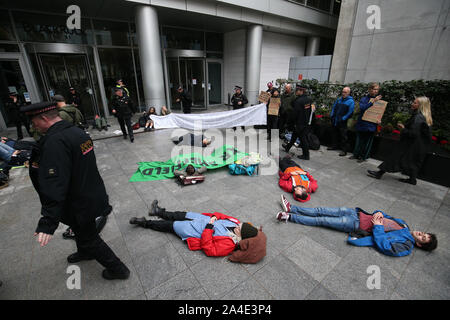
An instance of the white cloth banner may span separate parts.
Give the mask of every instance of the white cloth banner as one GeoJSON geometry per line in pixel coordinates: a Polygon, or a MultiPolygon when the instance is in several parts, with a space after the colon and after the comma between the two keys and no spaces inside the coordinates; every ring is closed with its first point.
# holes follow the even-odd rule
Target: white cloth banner
{"type": "Polygon", "coordinates": [[[178,114],[172,113],[165,116],[158,116],[152,115],[149,117],[153,120],[155,129],[168,128],[183,128],[191,130],[197,129],[201,126],[202,129],[218,128],[228,128],[240,126],[266,125],[267,119],[266,115],[267,113],[266,104],[261,104],[236,110],[198,114],[178,114]]]}

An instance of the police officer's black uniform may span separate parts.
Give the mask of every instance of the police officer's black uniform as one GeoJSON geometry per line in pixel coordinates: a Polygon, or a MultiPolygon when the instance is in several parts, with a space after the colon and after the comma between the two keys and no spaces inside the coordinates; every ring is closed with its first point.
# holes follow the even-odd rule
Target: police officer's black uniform
{"type": "MultiPolygon", "coordinates": [[[[17,130],[17,139],[19,140],[23,139],[22,127],[22,123],[24,125],[29,136],[33,136],[30,132],[30,127],[29,122],[27,118],[24,114],[24,113],[19,111],[22,105],[18,98],[15,103],[12,98],[9,98],[9,100],[6,104],[6,108],[7,108],[10,119],[16,126],[17,130]]],[[[17,94],[11,94],[11,96],[16,96],[17,98],[17,94]]]]}
{"type": "MultiPolygon", "coordinates": [[[[121,97],[115,94],[112,100],[112,109],[116,110],[116,115],[125,140],[127,137],[127,130],[130,137],[130,141],[133,142],[134,140],[134,136],[132,127],[131,122],[131,117],[136,111],[131,99],[125,94],[121,97]],[[127,129],[125,129],[125,124],[126,126],[127,129]]],[[[115,88],[115,90],[123,90],[119,88],[115,88]]]]}
{"type": "MultiPolygon", "coordinates": [[[[238,93],[234,93],[231,99],[232,107],[233,105],[233,110],[244,108],[245,104],[249,103],[248,102],[248,100],[246,96],[241,91],[238,95],[238,93]],[[238,103],[241,102],[241,104],[238,103]]],[[[235,90],[238,89],[242,89],[241,87],[237,86],[235,86],[235,90]]],[[[244,130],[246,128],[243,126],[240,127],[244,130]]],[[[233,130],[237,129],[235,128],[237,127],[233,127],[233,130]]]]}
{"type": "MultiPolygon", "coordinates": [[[[38,193],[42,207],[41,216],[35,233],[43,233],[52,235],[60,222],[70,226],[75,234],[75,239],[78,251],[68,257],[69,263],[74,263],[84,260],[96,259],[104,268],[103,275],[106,279],[126,279],[129,275],[128,269],[100,237],[96,228],[95,220],[97,216],[109,214],[112,210],[104,184],[97,168],[92,139],[83,131],[64,120],[62,120],[52,125],[40,140],[38,146],[33,149],[30,161],[29,172],[33,185],[38,193]]],[[[53,103],[45,102],[21,108],[32,116],[42,110],[48,110],[57,106],[53,103]]]]}
{"type": "Polygon", "coordinates": [[[290,142],[286,145],[282,145],[287,153],[288,152],[297,139],[300,138],[301,146],[303,154],[300,158],[307,160],[309,160],[309,144],[307,139],[307,135],[309,131],[309,116],[310,118],[312,100],[305,94],[302,94],[295,99],[292,103],[292,106],[294,110],[295,126],[290,142]]]}
{"type": "Polygon", "coordinates": [[[183,89],[180,93],[179,91],[176,99],[180,99],[181,104],[183,113],[187,114],[191,114],[192,99],[190,94],[183,89]]]}

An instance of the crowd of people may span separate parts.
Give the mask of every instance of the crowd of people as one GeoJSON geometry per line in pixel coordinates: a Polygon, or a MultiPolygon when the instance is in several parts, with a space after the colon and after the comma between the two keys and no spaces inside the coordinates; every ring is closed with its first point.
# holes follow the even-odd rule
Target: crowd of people
{"type": "MultiPolygon", "coordinates": [[[[71,263],[95,259],[105,268],[102,275],[106,280],[127,279],[131,272],[99,235],[112,209],[106,189],[97,167],[93,141],[85,129],[85,118],[79,108],[80,103],[71,89],[71,105],[67,105],[63,96],[55,95],[52,101],[23,106],[18,112],[17,123],[19,141],[3,138],[0,145],[0,156],[9,165],[28,160],[29,174],[42,205],[41,216],[34,234],[42,247],[48,244],[60,222],[69,226],[64,237],[75,239],[77,251],[66,258],[71,263]],[[20,139],[19,130],[25,122],[32,125],[27,130],[38,142],[25,143],[20,139]]],[[[133,217],[128,223],[157,231],[173,233],[186,242],[190,250],[201,250],[208,256],[229,256],[230,261],[246,263],[258,263],[266,254],[267,237],[261,229],[221,212],[203,213],[184,211],[166,211],[155,199],[148,214],[161,220],[133,217]]],[[[278,221],[292,222],[310,226],[322,226],[349,233],[348,243],[358,246],[372,246],[389,256],[404,256],[410,254],[414,246],[432,252],[437,246],[437,239],[435,234],[410,230],[405,221],[390,216],[378,210],[369,213],[359,208],[308,208],[292,205],[283,194],[280,203],[283,210],[277,213],[275,217],[278,221]]],[[[305,203],[318,188],[318,181],[293,160],[289,152],[298,137],[302,154],[299,158],[306,161],[310,159],[308,135],[311,131],[311,121],[315,108],[313,101],[307,94],[307,88],[299,83],[293,91],[292,84],[287,84],[282,92],[269,82],[267,92],[271,95],[267,105],[267,111],[272,99],[280,100],[278,114],[267,113],[267,128],[268,140],[272,140],[271,129],[280,129],[282,139],[285,132],[291,132],[291,138],[282,147],[288,155],[279,160],[279,186],[285,191],[293,194],[293,199],[305,203]]],[[[432,122],[429,98],[417,97],[412,105],[412,117],[406,124],[397,124],[401,131],[401,147],[379,166],[379,171],[368,171],[369,176],[380,179],[385,172],[402,172],[410,177],[401,181],[416,185],[416,178],[431,139],[430,129],[432,122]]],[[[355,110],[355,102],[351,95],[351,88],[345,87],[333,105],[330,116],[333,129],[333,143],[329,150],[341,150],[340,156],[345,156],[350,151],[347,134],[347,122],[355,110]]],[[[376,83],[371,83],[366,94],[359,103],[361,112],[356,125],[357,141],[351,158],[361,162],[369,157],[376,124],[363,120],[362,116],[374,103],[382,98],[379,94],[380,86],[376,83]]],[[[134,139],[131,117],[137,111],[130,98],[128,90],[120,79],[114,89],[114,96],[111,102],[111,112],[116,116],[124,137],[133,143],[134,139]]],[[[211,140],[202,135],[187,134],[172,141],[176,144],[198,145],[204,147],[210,144],[211,140]]],[[[232,100],[233,110],[244,108],[248,101],[241,88],[237,85],[232,100]]],[[[156,115],[156,108],[150,107],[139,119],[145,131],[151,131],[155,128],[150,115],[156,115]]],[[[183,112],[190,113],[192,102],[188,93],[180,86],[177,101],[181,103],[183,112]]],[[[182,170],[176,171],[175,176],[189,176],[202,175],[207,168],[195,169],[191,164],[182,170]]],[[[160,115],[167,115],[170,111],[164,106],[160,115]]],[[[18,105],[13,94],[11,103],[18,105]]],[[[100,120],[98,126],[108,129],[100,120]]]]}

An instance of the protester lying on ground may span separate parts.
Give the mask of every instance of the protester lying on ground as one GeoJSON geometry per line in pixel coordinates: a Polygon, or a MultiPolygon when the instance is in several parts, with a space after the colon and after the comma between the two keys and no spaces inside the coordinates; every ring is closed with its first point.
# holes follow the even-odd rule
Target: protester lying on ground
{"type": "Polygon", "coordinates": [[[369,246],[374,247],[384,254],[391,256],[405,256],[411,253],[414,245],[426,251],[433,251],[437,246],[437,238],[435,234],[418,231],[410,231],[409,227],[403,220],[391,217],[381,211],[377,210],[371,214],[359,208],[327,208],[323,207],[315,208],[307,208],[291,205],[282,194],[281,204],[284,211],[277,213],[276,218],[280,221],[289,221],[310,226],[321,226],[349,233],[348,243],[358,246],[369,246]]]}
{"type": "Polygon", "coordinates": [[[266,237],[261,228],[259,230],[250,223],[246,222],[242,223],[238,219],[218,212],[210,213],[180,212],[182,211],[170,212],[165,209],[158,206],[158,200],[154,200],[148,215],[160,217],[165,220],[146,220],[145,217],[140,218],[134,217],[130,219],[130,224],[135,224],[142,227],[152,229],[157,231],[174,233],[187,243],[189,250],[202,250],[208,256],[226,256],[231,254],[230,260],[235,262],[252,263],[256,263],[262,259],[266,254],[266,237]]]}
{"type": "Polygon", "coordinates": [[[101,117],[97,114],[96,113],[93,123],[93,128],[95,128],[99,131],[106,130],[104,131],[108,131],[108,128],[109,126],[105,117],[101,117]]]}
{"type": "Polygon", "coordinates": [[[177,145],[188,145],[193,146],[204,147],[208,146],[211,142],[211,139],[209,139],[203,135],[194,135],[193,133],[189,133],[180,137],[173,138],[172,141],[177,145]]]}
{"type": "Polygon", "coordinates": [[[317,182],[310,174],[302,169],[297,163],[293,161],[290,155],[286,155],[283,159],[280,159],[279,164],[280,171],[279,172],[280,179],[279,180],[279,185],[284,191],[293,193],[294,199],[301,202],[305,202],[310,200],[310,194],[316,191],[318,187],[317,182]]]}
{"type": "Polygon", "coordinates": [[[0,160],[6,161],[5,162],[9,165],[14,166],[18,166],[23,165],[25,161],[29,160],[29,159],[31,155],[31,151],[29,150],[18,150],[12,147],[5,143],[0,143],[0,160]]]}
{"type": "Polygon", "coordinates": [[[174,170],[174,174],[177,179],[183,184],[185,185],[190,184],[194,184],[198,182],[203,182],[204,178],[203,174],[207,171],[207,167],[203,166],[199,168],[195,168],[192,164],[188,164],[186,168],[183,170],[174,170]],[[197,179],[193,178],[195,177],[199,178],[197,179]]]}
{"type": "Polygon", "coordinates": [[[34,142],[30,141],[16,140],[9,138],[5,137],[1,137],[1,141],[0,142],[5,144],[17,150],[32,150],[32,148],[37,146],[38,145],[34,142]]]}

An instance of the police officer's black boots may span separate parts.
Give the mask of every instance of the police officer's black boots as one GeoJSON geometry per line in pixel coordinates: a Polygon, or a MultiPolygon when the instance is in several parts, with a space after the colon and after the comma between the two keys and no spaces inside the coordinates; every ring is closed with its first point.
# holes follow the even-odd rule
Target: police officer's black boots
{"type": "Polygon", "coordinates": [[[138,218],[136,217],[132,217],[129,222],[131,224],[135,224],[142,227],[146,227],[147,219],[146,221],[145,217],[138,218]]]}
{"type": "Polygon", "coordinates": [[[70,263],[75,263],[86,260],[92,260],[95,258],[90,256],[77,252],[72,254],[67,257],[67,261],[70,263]]]}
{"type": "Polygon", "coordinates": [[[165,212],[165,209],[158,206],[158,200],[154,200],[151,205],[151,207],[148,214],[150,215],[148,216],[157,216],[161,217],[165,212]]]}

